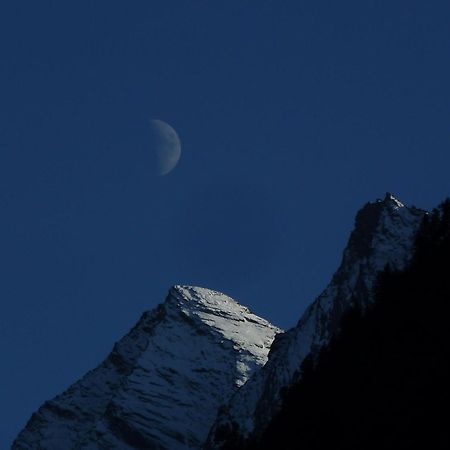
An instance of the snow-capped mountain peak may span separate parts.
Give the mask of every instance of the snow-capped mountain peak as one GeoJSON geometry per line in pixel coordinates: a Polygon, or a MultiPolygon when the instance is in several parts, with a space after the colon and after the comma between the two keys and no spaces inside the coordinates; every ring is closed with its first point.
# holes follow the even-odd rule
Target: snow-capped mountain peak
{"type": "Polygon", "coordinates": [[[138,448],[175,449],[199,448],[205,440],[219,408],[248,378],[252,373],[266,362],[269,349],[275,334],[281,331],[225,295],[215,291],[189,286],[173,286],[165,302],[152,311],[145,313],[133,329],[115,345],[113,351],[103,363],[54,399],[45,403],[32,417],[13,445],[13,450],[42,448],[47,450],[76,449],[134,449],[138,448]]]}
{"type": "MultiPolygon", "coordinates": [[[[265,320],[251,313],[249,309],[239,304],[229,297],[219,292],[203,288],[183,286],[175,286],[171,291],[170,299],[177,302],[180,309],[189,317],[194,317],[210,327],[212,333],[216,332],[232,343],[235,350],[244,350],[251,355],[246,364],[250,366],[244,371],[243,376],[236,381],[239,386],[246,381],[250,372],[255,368],[264,364],[273,339],[272,333],[267,333],[268,328],[273,329],[275,328],[265,320]]],[[[277,333],[282,331],[276,328],[277,333]]]]}

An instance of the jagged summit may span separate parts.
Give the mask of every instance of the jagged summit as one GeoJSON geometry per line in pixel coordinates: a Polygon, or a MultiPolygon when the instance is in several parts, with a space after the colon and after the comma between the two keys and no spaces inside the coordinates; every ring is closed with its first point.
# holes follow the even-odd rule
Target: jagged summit
{"type": "MultiPolygon", "coordinates": [[[[282,331],[275,327],[266,320],[255,315],[246,307],[241,305],[231,298],[217,291],[198,287],[176,285],[170,289],[166,303],[175,304],[187,316],[196,318],[208,326],[211,333],[217,333],[233,342],[234,349],[244,349],[251,354],[257,365],[265,363],[267,359],[267,355],[273,339],[272,334],[267,334],[268,329],[273,330],[277,333],[282,331]]],[[[240,387],[247,379],[247,372],[245,377],[236,381],[240,387]]]]}
{"type": "Polygon", "coordinates": [[[378,199],[373,202],[366,203],[358,212],[355,219],[355,225],[343,255],[343,259],[337,273],[341,272],[343,268],[349,266],[350,262],[362,258],[377,255],[367,270],[372,272],[375,277],[377,272],[388,262],[399,268],[403,267],[410,254],[412,239],[425,211],[412,207],[407,207],[391,194],[387,192],[384,199],[378,199]]]}
{"type": "Polygon", "coordinates": [[[387,191],[383,200],[377,200],[377,202],[381,202],[380,201],[386,204],[392,204],[396,206],[397,207],[404,207],[405,205],[398,200],[392,193],[388,192],[387,191]]]}
{"type": "Polygon", "coordinates": [[[353,304],[358,304],[363,310],[372,300],[372,289],[378,273],[389,263],[394,268],[402,269],[411,256],[414,242],[414,237],[425,212],[419,209],[406,207],[391,194],[387,193],[384,199],[368,203],[356,214],[355,225],[343,254],[341,264],[327,287],[317,299],[309,306],[295,327],[275,339],[266,365],[259,371],[235,394],[227,407],[223,409],[210,434],[207,448],[222,448],[224,436],[237,435],[244,438],[261,432],[279,408],[282,389],[297,379],[302,361],[309,355],[314,354],[329,342],[333,334],[337,331],[342,314],[353,304]]]}
{"type": "Polygon", "coordinates": [[[205,440],[219,408],[248,378],[257,369],[265,363],[272,340],[280,330],[225,295],[215,291],[191,286],[173,286],[164,302],[152,311],[144,313],[133,329],[115,345],[112,352],[104,362],[51,401],[46,401],[32,417],[13,445],[13,450],[34,449],[56,450],[69,449],[182,449],[199,448],[205,440]]]}
{"type": "MultiPolygon", "coordinates": [[[[220,292],[205,288],[185,285],[176,285],[169,289],[169,294],[165,301],[166,304],[172,304],[177,306],[187,313],[190,310],[194,311],[207,310],[211,313],[215,312],[225,311],[229,312],[232,316],[236,317],[240,314],[244,315],[248,314],[252,314],[248,308],[241,305],[230,297],[220,292]]],[[[267,323],[264,319],[258,319],[260,320],[267,323]]]]}

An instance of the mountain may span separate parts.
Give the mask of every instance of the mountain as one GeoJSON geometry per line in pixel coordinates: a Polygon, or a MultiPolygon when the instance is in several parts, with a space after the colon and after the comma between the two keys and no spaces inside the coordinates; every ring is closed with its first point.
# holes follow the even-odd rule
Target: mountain
{"type": "Polygon", "coordinates": [[[384,199],[366,204],[357,214],[354,227],[344,252],[341,264],[327,287],[305,312],[296,326],[285,333],[277,336],[270,351],[268,361],[232,398],[226,407],[222,408],[219,416],[210,433],[206,448],[233,448],[233,444],[251,436],[257,436],[263,432],[274,415],[280,408],[282,392],[298,379],[301,364],[307,356],[314,355],[327,344],[338,329],[343,314],[352,306],[358,305],[363,311],[373,300],[373,288],[378,274],[387,264],[396,269],[403,269],[412,255],[415,235],[426,212],[413,207],[406,207],[388,192],[384,199]]]}
{"type": "Polygon", "coordinates": [[[283,395],[282,407],[262,434],[251,440],[232,446],[233,450],[297,450],[331,449],[335,450],[424,449],[442,450],[450,448],[450,429],[445,411],[449,402],[450,356],[450,330],[448,323],[450,306],[450,199],[447,199],[424,219],[417,235],[412,259],[405,269],[400,271],[384,270],[377,279],[373,304],[362,313],[358,308],[351,309],[342,319],[339,331],[330,342],[314,359],[306,359],[301,368],[301,376],[283,395]]]}
{"type": "Polygon", "coordinates": [[[210,449],[233,448],[245,438],[261,436],[280,408],[283,392],[299,382],[301,363],[308,357],[316,358],[339,330],[342,317],[355,305],[364,312],[374,301],[373,288],[378,275],[388,264],[395,269],[403,269],[411,259],[416,233],[426,212],[413,207],[406,207],[388,192],[385,198],[366,204],[358,213],[340,265],[326,289],[307,309],[296,326],[284,333],[223,294],[203,288],[176,285],[171,289],[165,302],[154,310],[144,314],[130,333],[117,343],[105,361],[60,395],[44,404],[31,418],[13,444],[12,450],[39,449],[49,450],[146,449],[210,449]]]}
{"type": "Polygon", "coordinates": [[[227,402],[255,371],[265,364],[270,346],[276,333],[281,331],[225,295],[208,289],[185,286],[175,286],[170,290],[166,300],[153,311],[144,313],[133,329],[117,343],[105,361],[55,398],[44,403],[32,417],[13,443],[12,450],[38,449],[53,450],[90,449],[181,449],[200,448],[204,441],[221,405],[227,402]]]}

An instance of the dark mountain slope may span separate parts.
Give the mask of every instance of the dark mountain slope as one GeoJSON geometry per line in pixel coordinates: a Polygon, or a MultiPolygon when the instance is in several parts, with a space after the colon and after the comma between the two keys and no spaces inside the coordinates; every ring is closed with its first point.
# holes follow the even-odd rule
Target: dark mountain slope
{"type": "Polygon", "coordinates": [[[307,358],[302,366],[302,378],[284,393],[283,409],[272,421],[259,441],[239,445],[233,442],[233,448],[270,449],[299,449],[306,450],[331,448],[335,450],[406,449],[420,448],[447,449],[450,443],[448,423],[446,411],[449,403],[449,329],[448,322],[450,298],[450,201],[446,200],[439,208],[425,218],[417,237],[415,254],[411,263],[404,271],[394,272],[387,268],[380,276],[375,291],[375,302],[364,315],[355,309],[344,317],[340,334],[320,354],[316,363],[307,358]]]}
{"type": "Polygon", "coordinates": [[[210,432],[206,448],[218,450],[229,444],[232,449],[235,442],[259,436],[263,433],[272,418],[281,408],[281,392],[298,380],[300,367],[304,359],[311,355],[316,355],[323,347],[327,346],[338,329],[343,315],[355,304],[365,310],[373,301],[372,291],[378,275],[388,263],[397,270],[403,269],[412,258],[415,237],[426,211],[406,206],[388,192],[384,198],[368,203],[356,214],[355,225],[343,254],[342,262],[326,288],[306,310],[295,327],[277,336],[271,348],[268,361],[262,369],[254,374],[244,386],[237,391],[228,405],[221,409],[218,418],[210,432]]]}

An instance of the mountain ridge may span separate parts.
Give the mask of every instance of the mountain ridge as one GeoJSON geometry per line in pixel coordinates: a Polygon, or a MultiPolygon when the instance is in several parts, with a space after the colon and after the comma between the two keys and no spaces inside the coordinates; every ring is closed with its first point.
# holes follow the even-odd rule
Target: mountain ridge
{"type": "Polygon", "coordinates": [[[377,275],[388,264],[397,269],[402,269],[411,257],[415,234],[425,214],[423,210],[405,206],[388,192],[385,197],[365,204],[357,213],[354,228],[343,252],[342,261],[327,287],[308,307],[296,325],[285,333],[222,293],[204,288],[177,285],[171,288],[165,302],[149,312],[144,313],[129,333],[117,343],[106,359],[63,393],[46,403],[35,413],[13,443],[12,450],[76,448],[82,450],[113,449],[213,449],[232,448],[233,439],[242,439],[261,434],[280,406],[282,391],[298,379],[300,365],[307,356],[316,354],[327,344],[338,329],[343,313],[356,304],[364,310],[372,300],[372,292],[377,275]]]}
{"type": "Polygon", "coordinates": [[[274,417],[263,434],[233,446],[233,450],[293,450],[299,448],[303,450],[324,449],[347,450],[411,449],[416,448],[449,449],[450,436],[447,417],[442,412],[448,403],[449,392],[448,381],[450,375],[448,318],[450,293],[450,199],[446,199],[424,219],[416,236],[412,258],[403,270],[393,270],[389,266],[378,275],[372,304],[364,311],[358,308],[351,308],[341,320],[340,329],[314,359],[307,358],[301,366],[301,377],[288,388],[283,396],[282,408],[274,417]]]}
{"type": "Polygon", "coordinates": [[[327,287],[305,311],[296,326],[275,338],[266,365],[251,378],[232,398],[229,404],[223,408],[210,433],[206,448],[220,449],[227,442],[237,439],[247,438],[251,435],[261,433],[280,406],[282,390],[296,380],[301,362],[309,355],[315,353],[327,344],[339,325],[340,319],[345,311],[355,303],[364,308],[371,300],[371,292],[378,273],[388,264],[398,269],[403,268],[411,256],[414,238],[425,212],[417,208],[405,206],[390,193],[386,193],[385,197],[365,204],[358,212],[355,219],[355,226],[344,250],[341,263],[327,287]]]}

